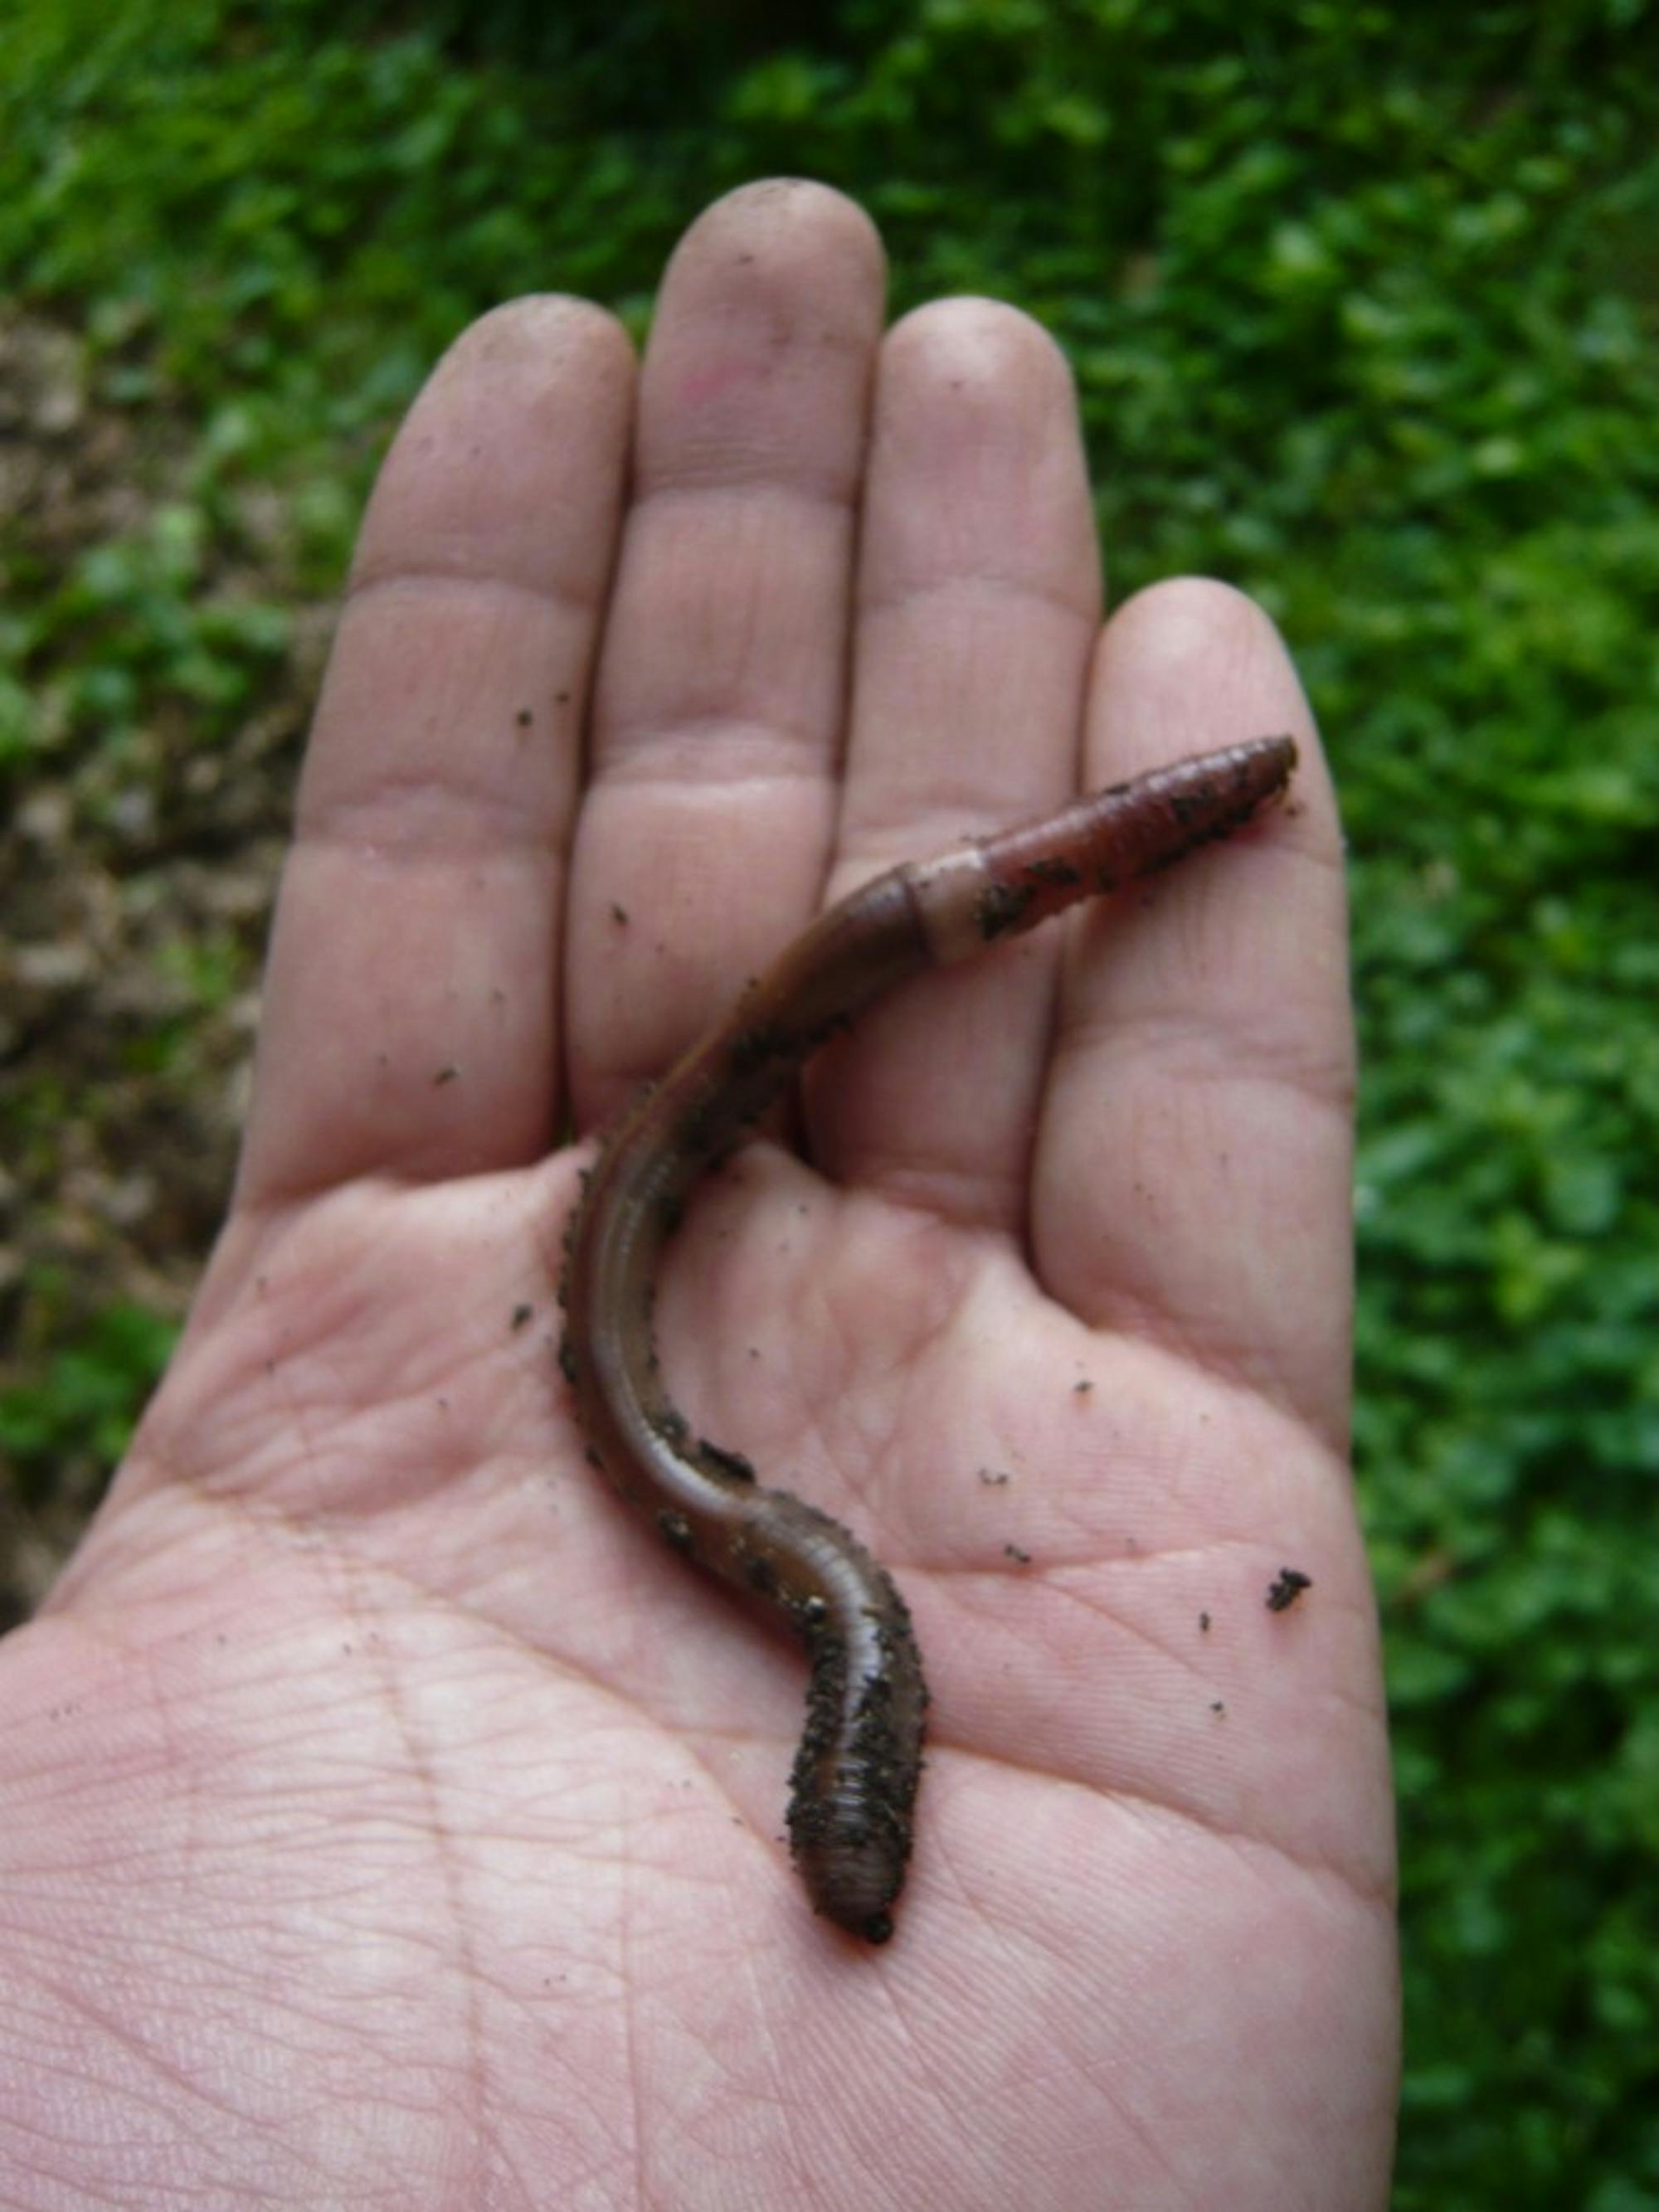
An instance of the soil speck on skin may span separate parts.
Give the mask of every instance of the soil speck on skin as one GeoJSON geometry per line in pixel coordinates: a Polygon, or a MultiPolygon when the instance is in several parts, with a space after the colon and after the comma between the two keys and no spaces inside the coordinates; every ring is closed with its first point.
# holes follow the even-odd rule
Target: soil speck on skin
{"type": "Polygon", "coordinates": [[[1312,1587],[1311,1578],[1304,1571],[1285,1565],[1280,1569],[1278,1576],[1269,1588],[1265,1600],[1267,1609],[1276,1613],[1285,1612],[1297,1602],[1303,1593],[1312,1587]]]}

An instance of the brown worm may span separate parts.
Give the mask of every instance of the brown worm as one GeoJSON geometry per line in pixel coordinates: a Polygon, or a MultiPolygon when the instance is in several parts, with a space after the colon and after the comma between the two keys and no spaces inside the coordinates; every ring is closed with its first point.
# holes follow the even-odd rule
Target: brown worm
{"type": "Polygon", "coordinates": [[[1112,891],[1233,830],[1285,787],[1297,757],[1288,736],[1250,740],[1152,771],[1030,823],[880,874],[813,921],[725,1018],[620,1115],[588,1176],[567,1239],[561,1361],[593,1461],[676,1552],[778,1607],[804,1642],[811,1667],[806,1729],[794,1762],[787,1822],[793,1854],[816,1911],[875,1944],[886,1941],[908,1858],[927,1696],[908,1611],[889,1576],[838,1522],[793,1495],[761,1487],[742,1455],[695,1437],[665,1392],[651,1328],[657,1261],[701,1170],[736,1143],[814,1048],[897,981],[1030,928],[1073,902],[1112,891]]]}

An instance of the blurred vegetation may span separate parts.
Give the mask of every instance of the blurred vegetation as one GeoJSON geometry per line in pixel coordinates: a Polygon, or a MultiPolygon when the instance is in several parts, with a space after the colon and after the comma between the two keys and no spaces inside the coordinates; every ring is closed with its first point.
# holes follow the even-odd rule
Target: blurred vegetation
{"type": "MultiPolygon", "coordinates": [[[[209,748],[248,713],[285,638],[285,593],[331,587],[376,451],[434,356],[467,318],[507,294],[551,286],[599,297],[642,331],[664,255],[697,207],[727,185],[776,169],[824,177],[862,199],[887,235],[898,308],[945,289],[994,291],[1042,317],[1077,368],[1118,589],[1181,568],[1224,572],[1265,600],[1297,649],[1341,779],[1353,852],[1356,972],[1366,1060],[1360,1187],[1359,1479],[1387,1627],[1401,1800],[1408,2043],[1399,2212],[1656,2212],[1659,2201],[1659,33],[1646,0],[1474,0],[1458,9],[1287,0],[825,0],[787,19],[732,0],[352,5],[352,0],[9,0],[0,93],[0,283],[82,333],[100,403],[188,424],[185,493],[58,573],[0,544],[0,789],[183,714],[209,748]],[[246,494],[276,489],[283,526],[250,562],[246,494]],[[204,589],[242,568],[261,586],[204,589]]],[[[0,1402],[0,1441],[32,1482],[67,1437],[112,1449],[165,1339],[118,1309],[68,1343],[42,1343],[34,1379],[0,1402]]]]}

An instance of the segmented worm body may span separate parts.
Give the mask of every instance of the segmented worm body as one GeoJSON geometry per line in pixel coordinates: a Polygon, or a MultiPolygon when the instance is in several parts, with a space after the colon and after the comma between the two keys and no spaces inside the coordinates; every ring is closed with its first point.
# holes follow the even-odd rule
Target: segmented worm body
{"type": "Polygon", "coordinates": [[[844,1528],[794,1495],[762,1487],[742,1455],[695,1436],[666,1395],[653,1344],[652,1311],[656,1263],[701,1170],[736,1143],[814,1048],[896,981],[1030,928],[1075,901],[1111,892],[1229,833],[1285,788],[1297,758],[1291,738],[1253,739],[1155,770],[1033,823],[880,874],[819,917],[742,994],[732,1011],[621,1115],[588,1177],[567,1240],[561,1360],[593,1460],[678,1553],[776,1607],[805,1644],[810,1673],[806,1729],[793,1765],[787,1823],[793,1854],[816,1911],[872,1943],[885,1942],[908,1858],[927,1697],[909,1613],[890,1577],[844,1528]]]}

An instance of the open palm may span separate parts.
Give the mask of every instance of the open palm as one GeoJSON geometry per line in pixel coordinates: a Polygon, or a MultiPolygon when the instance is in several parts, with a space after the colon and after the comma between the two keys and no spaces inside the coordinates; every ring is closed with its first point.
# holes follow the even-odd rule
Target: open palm
{"type": "Polygon", "coordinates": [[[1101,623],[1087,480],[1064,365],[1033,325],[987,301],[941,301],[883,334],[880,250],[858,210],[816,186],[741,191],[694,225],[671,266],[642,372],[606,316],[565,299],[517,302],[463,337],[410,414],[373,502],[309,756],[272,953],[253,1111],[233,1209],[180,1350],[101,1515],[40,1619],[0,1647],[0,2161],[20,2204],[902,2208],[1364,2212],[1385,2200],[1395,2062],[1391,1824],[1374,1619],[1346,1474],[1350,1065],[1336,820],[1292,672],[1266,619],[1218,586],[1166,585],[1101,623]],[[804,1679],[799,1652],[662,1551],[586,1467],[556,1375],[551,1275],[591,1131],[817,910],[864,874],[1182,752],[1286,727],[1304,741],[1293,807],[1111,912],[1093,912],[896,994],[814,1064],[792,1125],[710,1179],[669,1256],[658,1324],[674,1389],[695,1424],[857,1528],[910,1601],[934,1697],[915,1858],[893,1943],[877,1954],[811,1917],[779,1835],[804,1679]],[[1288,1611],[1264,1602],[1284,1565],[1313,1582],[1288,1611]]]}

